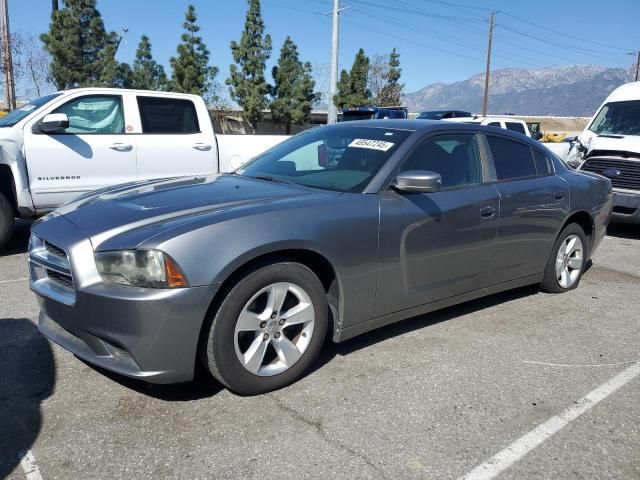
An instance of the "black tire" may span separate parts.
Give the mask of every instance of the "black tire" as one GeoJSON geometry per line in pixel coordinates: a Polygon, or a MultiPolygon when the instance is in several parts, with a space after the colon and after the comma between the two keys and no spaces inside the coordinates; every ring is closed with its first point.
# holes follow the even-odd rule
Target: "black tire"
{"type": "Polygon", "coordinates": [[[201,347],[201,357],[205,365],[214,377],[231,390],[242,395],[256,395],[281,388],[299,379],[314,361],[321,349],[325,338],[328,322],[328,311],[327,296],[322,284],[314,273],[306,266],[293,262],[281,262],[261,267],[245,276],[229,291],[216,312],[211,313],[212,317],[208,319],[208,331],[205,331],[206,338],[201,347]],[[315,316],[313,332],[306,348],[298,360],[283,372],[270,376],[260,376],[251,372],[244,367],[236,354],[235,345],[235,331],[236,323],[243,309],[252,298],[265,287],[280,282],[289,282],[302,288],[309,295],[315,316]]]}
{"type": "Polygon", "coordinates": [[[550,293],[564,293],[577,287],[584,272],[588,256],[588,245],[586,236],[583,229],[577,224],[571,223],[564,228],[559,235],[555,243],[545,269],[543,279],[541,283],[541,290],[550,293]],[[576,236],[582,241],[582,260],[577,277],[573,283],[567,287],[563,287],[558,280],[556,273],[556,261],[560,248],[571,234],[576,236]]]}
{"type": "Polygon", "coordinates": [[[4,195],[0,192],[0,251],[4,248],[12,235],[14,225],[15,217],[14,209],[4,195]]]}

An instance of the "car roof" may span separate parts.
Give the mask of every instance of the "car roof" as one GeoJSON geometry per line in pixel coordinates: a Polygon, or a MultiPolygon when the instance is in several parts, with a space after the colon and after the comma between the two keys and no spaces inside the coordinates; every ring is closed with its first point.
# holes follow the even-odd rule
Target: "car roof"
{"type": "Polygon", "coordinates": [[[443,131],[464,131],[490,133],[510,137],[516,140],[538,147],[542,146],[536,141],[526,136],[516,132],[498,127],[487,126],[476,123],[452,122],[439,120],[417,119],[379,119],[375,120],[362,120],[336,123],[319,128],[333,128],[366,127],[392,129],[424,133],[443,131]]]}

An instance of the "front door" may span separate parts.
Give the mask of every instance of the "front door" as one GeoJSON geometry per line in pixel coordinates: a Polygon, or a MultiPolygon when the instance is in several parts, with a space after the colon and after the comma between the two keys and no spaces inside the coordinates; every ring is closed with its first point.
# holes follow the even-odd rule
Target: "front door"
{"type": "Polygon", "coordinates": [[[479,147],[475,136],[470,134],[438,135],[424,141],[408,155],[399,171],[426,170],[440,173],[443,180],[442,189],[434,193],[404,193],[388,190],[380,194],[380,239],[379,272],[376,302],[376,317],[479,289],[486,285],[492,258],[491,249],[497,235],[499,208],[499,195],[492,185],[483,184],[484,176],[479,147]]]}
{"type": "Polygon", "coordinates": [[[125,133],[125,119],[121,95],[86,95],[74,98],[46,113],[65,113],[69,119],[69,126],[63,133],[47,134],[32,130],[31,125],[25,128],[25,153],[34,205],[39,211],[55,208],[85,192],[108,186],[136,180],[136,151],[132,136],[125,133]]]}

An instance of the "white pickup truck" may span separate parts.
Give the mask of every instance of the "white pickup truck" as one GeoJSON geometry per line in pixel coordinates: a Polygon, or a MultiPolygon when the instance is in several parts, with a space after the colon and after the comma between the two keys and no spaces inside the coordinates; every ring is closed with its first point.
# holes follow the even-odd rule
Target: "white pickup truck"
{"type": "Polygon", "coordinates": [[[0,250],[10,237],[15,217],[27,218],[42,215],[83,193],[116,184],[154,178],[201,175],[234,170],[251,158],[283,140],[286,136],[218,135],[214,133],[209,113],[202,98],[194,95],[163,92],[98,88],[80,88],[55,93],[33,100],[0,119],[0,250]]]}

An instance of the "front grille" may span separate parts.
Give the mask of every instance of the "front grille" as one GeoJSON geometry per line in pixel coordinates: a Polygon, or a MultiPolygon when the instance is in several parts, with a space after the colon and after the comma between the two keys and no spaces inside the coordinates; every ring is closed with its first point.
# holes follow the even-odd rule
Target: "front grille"
{"type": "Polygon", "coordinates": [[[598,157],[589,159],[582,165],[581,170],[592,172],[602,175],[610,179],[613,187],[616,188],[636,190],[640,190],[640,161],[598,157]],[[603,172],[610,169],[620,171],[620,175],[607,175],[603,172]]]}
{"type": "Polygon", "coordinates": [[[47,241],[45,241],[44,244],[45,249],[50,253],[58,257],[64,258],[68,258],[66,252],[62,249],[58,247],[47,241]]]}
{"type": "Polygon", "coordinates": [[[73,280],[71,275],[67,275],[50,269],[46,269],[47,277],[52,281],[62,286],[70,289],[74,289],[73,280]]]}
{"type": "Polygon", "coordinates": [[[42,295],[68,305],[73,305],[76,300],[74,282],[70,262],[66,251],[54,244],[32,234],[29,244],[29,259],[31,278],[31,289],[42,295]]]}

